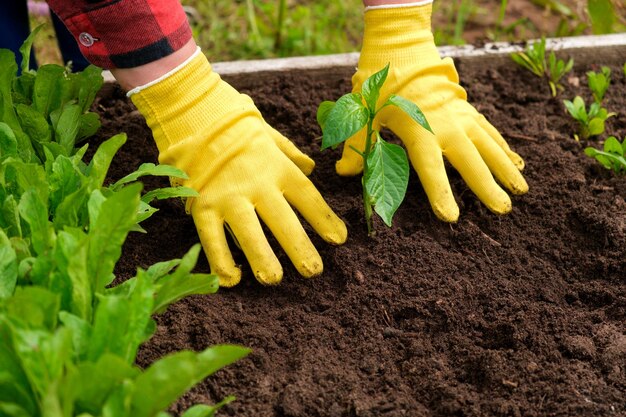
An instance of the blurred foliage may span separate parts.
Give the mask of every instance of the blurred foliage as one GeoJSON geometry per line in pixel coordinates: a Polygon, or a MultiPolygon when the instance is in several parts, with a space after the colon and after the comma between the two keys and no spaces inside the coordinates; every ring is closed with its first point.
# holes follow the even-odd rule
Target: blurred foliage
{"type": "MultiPolygon", "coordinates": [[[[329,54],[359,51],[363,27],[361,0],[343,1],[321,0],[182,0],[182,4],[197,11],[190,15],[194,34],[199,44],[212,61],[329,54]]],[[[459,0],[459,1],[434,1],[433,30],[436,43],[457,45],[488,41],[519,41],[538,38],[621,32],[626,30],[626,0],[459,0]]],[[[60,61],[51,24],[35,44],[40,63],[60,61]]],[[[33,27],[44,21],[44,17],[33,17],[33,27]]]]}

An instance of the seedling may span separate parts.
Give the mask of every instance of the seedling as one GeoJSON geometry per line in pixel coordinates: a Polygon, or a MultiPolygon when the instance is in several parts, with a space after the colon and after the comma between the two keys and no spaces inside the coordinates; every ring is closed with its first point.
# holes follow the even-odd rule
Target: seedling
{"type": "Polygon", "coordinates": [[[579,124],[579,131],[575,138],[576,140],[583,139],[588,139],[591,137],[599,135],[605,131],[605,121],[616,114],[612,112],[610,113],[597,102],[592,103],[589,107],[589,111],[588,112],[584,101],[581,96],[576,96],[573,101],[565,100],[563,101],[566,108],[571,115],[579,124]]]}
{"type": "Polygon", "coordinates": [[[511,57],[517,64],[527,69],[540,78],[547,78],[553,98],[556,96],[558,91],[563,90],[563,87],[560,82],[564,75],[572,70],[574,61],[570,58],[567,62],[557,58],[553,50],[551,51],[546,61],[545,47],[546,41],[543,37],[539,42],[535,42],[527,46],[525,51],[518,53],[512,54],[511,57]]]}
{"type": "Polygon", "coordinates": [[[611,73],[610,68],[602,65],[601,70],[602,71],[597,73],[592,71],[587,72],[588,81],[588,85],[592,93],[596,103],[601,103],[609,87],[611,79],[611,73]]]}
{"type": "Polygon", "coordinates": [[[369,77],[363,84],[361,91],[344,95],[335,102],[325,101],[320,104],[317,114],[317,119],[323,131],[322,150],[331,147],[335,147],[366,127],[365,145],[363,149],[350,148],[363,158],[363,175],[362,179],[364,210],[369,234],[373,235],[372,218],[372,207],[390,228],[393,215],[403,200],[407,189],[409,173],[409,165],[406,153],[402,147],[389,143],[382,139],[379,131],[373,128],[374,119],[381,110],[388,106],[396,106],[405,112],[414,120],[427,130],[432,131],[423,113],[413,102],[394,94],[390,95],[380,107],[376,108],[382,87],[387,77],[389,68],[389,63],[385,68],[369,77]]]}
{"type": "Polygon", "coordinates": [[[596,159],[598,162],[606,168],[612,170],[617,174],[624,173],[626,172],[626,136],[621,144],[616,137],[611,136],[604,141],[603,151],[601,151],[592,147],[587,147],[585,150],[585,154],[596,159]]]}

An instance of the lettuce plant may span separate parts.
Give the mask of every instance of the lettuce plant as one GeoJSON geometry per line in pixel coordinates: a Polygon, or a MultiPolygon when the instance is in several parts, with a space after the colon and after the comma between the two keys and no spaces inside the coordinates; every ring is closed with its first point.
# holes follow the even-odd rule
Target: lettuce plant
{"type": "Polygon", "coordinates": [[[363,83],[361,91],[344,95],[335,102],[325,101],[320,104],[317,114],[317,119],[323,131],[322,149],[335,147],[354,135],[362,129],[366,128],[365,144],[363,149],[351,148],[363,158],[363,175],[362,180],[364,209],[369,235],[373,233],[371,216],[373,208],[387,225],[391,226],[393,215],[403,200],[408,186],[409,164],[405,150],[400,146],[386,142],[373,127],[373,122],[377,114],[386,106],[396,106],[405,112],[414,120],[431,132],[429,124],[420,109],[413,102],[394,94],[390,95],[380,107],[376,107],[382,88],[387,77],[390,64],[370,77],[363,83]]]}
{"type": "MultiPolygon", "coordinates": [[[[37,72],[28,71],[29,39],[22,49],[25,63],[20,77],[11,51],[0,50],[0,416],[41,416],[52,417],[127,416],[164,417],[170,415],[163,411],[182,394],[207,376],[247,354],[247,349],[235,346],[215,346],[198,353],[185,351],[166,356],[143,370],[134,364],[139,346],[153,335],[157,326],[151,317],[187,295],[212,293],[218,289],[218,278],[212,275],[191,273],[201,249],[197,244],[182,258],[156,264],[118,285],[114,285],[114,270],[129,232],[142,229],[137,224],[155,211],[147,203],[154,198],[195,195],[193,190],[176,188],[155,190],[142,195],[142,184],[136,180],[147,174],[186,177],[183,173],[171,167],[146,164],[110,186],[103,186],[113,156],[126,139],[124,134],[117,135],[100,145],[89,163],[82,161],[88,145],[76,149],[75,144],[95,132],[99,124],[98,116],[88,111],[102,81],[100,71],[93,67],[80,74],[70,74],[59,66],[44,66],[37,72]]],[[[216,406],[200,405],[190,408],[183,417],[212,416],[219,407],[233,398],[229,397],[216,406]]]]}
{"type": "Polygon", "coordinates": [[[580,96],[576,96],[573,101],[565,100],[563,102],[567,110],[570,114],[579,124],[579,130],[575,137],[576,140],[583,139],[585,140],[603,133],[605,129],[605,121],[617,113],[610,113],[597,102],[592,103],[587,110],[584,100],[580,96]]]}
{"type": "Polygon", "coordinates": [[[604,167],[613,171],[618,174],[622,173],[626,173],[626,136],[621,144],[615,136],[608,137],[604,143],[602,151],[592,147],[585,148],[585,154],[596,159],[604,167]]]}

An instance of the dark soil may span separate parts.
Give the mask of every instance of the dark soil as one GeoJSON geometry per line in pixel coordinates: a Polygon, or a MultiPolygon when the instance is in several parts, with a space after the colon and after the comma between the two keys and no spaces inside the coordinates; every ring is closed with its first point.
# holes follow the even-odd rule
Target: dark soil
{"type": "MultiPolygon", "coordinates": [[[[572,139],[575,127],[560,101],[580,94],[589,99],[584,72],[590,68],[577,68],[577,77],[571,77],[559,99],[550,98],[546,84],[523,70],[511,67],[472,70],[458,66],[472,103],[499,129],[528,164],[524,174],[531,188],[527,195],[514,197],[514,211],[505,217],[492,214],[473,195],[453,169],[448,172],[462,213],[457,225],[437,221],[414,174],[411,178],[407,196],[390,229],[376,221],[377,236],[368,238],[363,218],[359,178],[338,178],[333,168],[340,151],[319,151],[316,105],[322,100],[336,98],[350,89],[350,71],[329,79],[300,73],[258,78],[258,87],[242,89],[253,97],[269,123],[291,138],[318,163],[311,179],[348,226],[350,236],[345,246],[331,247],[310,233],[325,263],[325,274],[310,281],[299,276],[278,246],[272,241],[286,272],[281,286],[267,288],[256,282],[239,251],[234,256],[245,266],[241,285],[211,295],[190,297],[157,318],[157,335],[140,350],[138,364],[145,367],[161,356],[182,349],[200,350],[212,344],[233,343],[253,348],[253,354],[201,383],[171,408],[175,414],[198,402],[215,403],[230,393],[238,397],[221,415],[254,416],[626,416],[626,177],[618,178],[582,153],[583,146],[572,139]]],[[[178,200],[159,203],[160,212],[144,224],[149,234],[131,234],[116,272],[122,278],[134,275],[136,268],[182,256],[198,239],[194,226],[178,200]]],[[[97,103],[105,120],[100,139],[124,130],[129,136],[110,174],[117,179],[143,162],[156,161],[156,148],[142,119],[117,88],[109,88],[97,103]]],[[[607,124],[609,134],[626,136],[626,79],[617,65],[605,106],[621,114],[607,124]]],[[[167,186],[167,181],[149,179],[146,186],[167,186]]],[[[198,271],[209,271],[205,258],[200,260],[198,271]]],[[[246,85],[255,84],[257,76],[247,76],[246,85]]]]}

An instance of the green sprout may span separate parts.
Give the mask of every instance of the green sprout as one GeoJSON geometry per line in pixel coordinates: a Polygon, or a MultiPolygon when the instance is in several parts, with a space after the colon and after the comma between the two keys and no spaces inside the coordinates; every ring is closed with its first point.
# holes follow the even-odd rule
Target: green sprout
{"type": "Polygon", "coordinates": [[[409,164],[405,150],[400,146],[386,142],[381,136],[379,131],[373,128],[373,123],[376,116],[386,106],[397,106],[425,129],[432,131],[424,115],[415,103],[392,93],[380,107],[376,107],[382,87],[387,77],[390,64],[370,77],[363,83],[361,91],[344,95],[335,102],[325,101],[320,104],[317,114],[317,119],[322,129],[322,150],[331,147],[335,147],[366,127],[366,133],[364,149],[351,148],[363,158],[363,175],[362,179],[364,208],[368,231],[372,236],[372,207],[390,228],[393,215],[403,200],[408,186],[409,164]]]}
{"type": "Polygon", "coordinates": [[[611,80],[611,69],[605,66],[601,66],[601,72],[596,73],[592,71],[587,72],[588,81],[588,85],[592,93],[596,103],[601,103],[609,87],[611,80]]]}
{"type": "Polygon", "coordinates": [[[603,151],[601,151],[592,147],[587,147],[585,150],[585,154],[596,159],[599,163],[607,169],[613,170],[617,174],[626,172],[626,136],[621,144],[616,137],[611,136],[604,141],[603,151]]]}
{"type": "Polygon", "coordinates": [[[563,86],[560,84],[560,80],[569,72],[572,70],[574,62],[571,58],[566,62],[556,57],[554,51],[551,51],[547,59],[545,51],[546,43],[545,37],[538,42],[534,42],[526,47],[525,51],[510,55],[514,62],[530,71],[537,76],[541,78],[547,78],[553,98],[556,96],[558,91],[563,90],[563,86]]]}
{"type": "Polygon", "coordinates": [[[579,123],[579,129],[578,134],[574,136],[576,140],[583,139],[585,140],[603,133],[605,129],[605,121],[609,118],[616,115],[616,113],[610,113],[597,102],[591,103],[588,112],[584,101],[581,96],[576,96],[573,101],[565,100],[563,102],[570,115],[579,123]]]}

